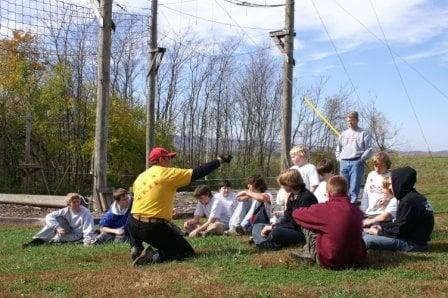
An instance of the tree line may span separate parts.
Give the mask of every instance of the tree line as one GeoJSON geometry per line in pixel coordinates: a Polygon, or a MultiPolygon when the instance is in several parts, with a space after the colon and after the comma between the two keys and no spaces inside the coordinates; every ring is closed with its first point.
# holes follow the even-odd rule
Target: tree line
{"type": "MultiPolygon", "coordinates": [[[[214,175],[238,180],[255,173],[270,177],[279,174],[279,139],[281,123],[281,58],[268,49],[257,49],[250,53],[241,54],[244,44],[241,38],[228,39],[224,43],[216,44],[185,32],[174,39],[162,41],[167,49],[158,73],[158,100],[156,104],[156,144],[179,152],[176,164],[181,167],[192,167],[213,158],[221,152],[228,152],[236,156],[231,166],[214,175]]],[[[63,34],[65,27],[54,29],[55,38],[44,42],[28,32],[14,31],[12,37],[0,39],[0,192],[21,192],[24,174],[25,131],[27,115],[32,118],[31,151],[32,160],[42,169],[33,175],[31,193],[44,193],[48,190],[53,194],[63,194],[69,191],[91,192],[96,96],[96,65],[95,46],[83,35],[81,27],[75,43],[69,42],[73,36],[63,34]],[[43,172],[45,180],[39,177],[43,172]]],[[[129,187],[145,165],[145,110],[147,62],[146,48],[138,46],[139,35],[137,31],[125,28],[122,34],[113,37],[111,72],[111,98],[109,120],[108,161],[108,184],[117,187],[129,187]]],[[[352,91],[343,88],[335,94],[328,95],[325,89],[328,78],[323,77],[310,86],[295,85],[293,121],[293,143],[307,145],[315,154],[315,158],[332,154],[337,138],[330,130],[306,105],[302,99],[306,95],[338,130],[346,129],[345,116],[349,110],[358,109],[363,117],[361,122],[371,130],[376,148],[387,149],[393,147],[397,139],[396,131],[372,101],[365,109],[351,99],[352,91]]],[[[123,26],[133,26],[132,22],[126,22],[123,26]]]]}

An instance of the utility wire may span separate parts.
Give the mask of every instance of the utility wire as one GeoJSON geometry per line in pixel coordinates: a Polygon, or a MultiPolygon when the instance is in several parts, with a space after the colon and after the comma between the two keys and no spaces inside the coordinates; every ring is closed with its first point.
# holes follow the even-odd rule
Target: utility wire
{"type": "MultiPolygon", "coordinates": [[[[213,55],[206,54],[202,52],[197,51],[196,49],[188,45],[178,41],[180,40],[178,39],[173,38],[166,34],[161,32],[158,33],[162,35],[162,36],[172,41],[181,43],[179,44],[181,45],[190,48],[190,50],[202,56],[210,58],[213,57],[219,56],[220,55],[211,54],[213,55]]],[[[269,47],[265,47],[257,49],[257,50],[238,53],[236,53],[232,55],[229,56],[234,57],[235,57],[254,54],[256,53],[265,51],[274,48],[274,46],[267,46],[269,47]]],[[[165,14],[161,11],[160,11],[162,16],[165,18],[169,26],[172,28],[172,26],[169,21],[169,20],[165,14]]],[[[216,45],[220,43],[212,43],[212,45],[216,45]]],[[[175,32],[174,34],[178,37],[178,36],[175,32]]]]}
{"type": "MultiPolygon", "coordinates": [[[[234,26],[233,24],[229,23],[222,22],[209,19],[203,17],[197,16],[178,10],[165,5],[160,4],[160,6],[169,10],[176,12],[180,14],[186,15],[193,18],[199,19],[203,21],[214,23],[227,26],[234,26]]],[[[237,25],[241,28],[243,28],[253,30],[258,30],[271,31],[276,29],[268,28],[255,27],[245,26],[241,26],[237,25]]]]}
{"type": "Polygon", "coordinates": [[[323,27],[330,42],[335,52],[344,71],[355,93],[357,98],[362,106],[362,102],[358,92],[349,73],[341,56],[333,40],[321,15],[314,1],[315,0],[309,0],[311,1],[323,27]]]}
{"type": "MultiPolygon", "coordinates": [[[[448,95],[446,94],[439,88],[422,74],[418,69],[413,66],[403,58],[398,54],[398,53],[394,52],[392,53],[397,57],[403,62],[410,68],[416,72],[422,79],[437,91],[448,101],[448,95]]],[[[335,0],[334,1],[338,7],[351,17],[358,23],[369,33],[384,45],[387,46],[387,45],[384,40],[383,40],[379,37],[373,32],[363,23],[346,9],[340,4],[335,0]]]]}
{"type": "Polygon", "coordinates": [[[242,1],[234,0],[236,1],[227,0],[223,0],[223,1],[234,4],[240,6],[252,7],[257,8],[267,8],[282,7],[287,5],[285,4],[269,4],[271,5],[265,4],[261,4],[251,3],[246,1],[242,1]]]}
{"type": "Polygon", "coordinates": [[[374,6],[372,0],[369,0],[372,9],[374,13],[379,27],[381,31],[388,50],[390,54],[394,64],[395,68],[400,79],[401,84],[408,100],[412,110],[417,123],[422,136],[426,144],[433,163],[434,163],[434,159],[428,142],[417,114],[413,103],[410,96],[407,88],[404,82],[404,80],[396,62],[395,57],[392,51],[386,36],[374,6]]]}
{"type": "Polygon", "coordinates": [[[227,11],[217,0],[214,0],[217,5],[226,13],[230,20],[232,20],[241,30],[243,34],[247,36],[250,41],[256,46],[257,46],[257,44],[252,37],[248,34],[247,33],[242,26],[239,25],[239,24],[227,11]]]}

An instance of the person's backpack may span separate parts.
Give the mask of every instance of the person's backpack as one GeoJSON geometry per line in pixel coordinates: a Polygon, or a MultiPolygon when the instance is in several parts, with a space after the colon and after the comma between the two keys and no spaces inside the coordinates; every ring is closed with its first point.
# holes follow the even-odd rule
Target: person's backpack
{"type": "Polygon", "coordinates": [[[81,195],[80,196],[80,204],[85,207],[88,208],[89,206],[89,200],[85,197],[81,195]]]}
{"type": "Polygon", "coordinates": [[[252,224],[260,223],[269,224],[270,220],[270,218],[266,209],[265,203],[260,203],[260,204],[255,210],[252,216],[249,221],[252,224]]]}

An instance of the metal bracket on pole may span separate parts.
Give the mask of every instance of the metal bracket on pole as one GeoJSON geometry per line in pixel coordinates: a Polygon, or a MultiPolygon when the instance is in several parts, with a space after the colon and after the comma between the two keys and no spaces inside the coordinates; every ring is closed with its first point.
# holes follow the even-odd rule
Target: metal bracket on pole
{"type": "MultiPolygon", "coordinates": [[[[273,31],[269,32],[270,36],[273,40],[276,45],[279,49],[282,54],[286,56],[287,62],[289,58],[288,56],[287,58],[287,54],[285,50],[285,45],[284,38],[291,33],[289,33],[289,30],[276,30],[278,31],[273,31]]],[[[295,61],[293,58],[293,65],[295,65],[295,61]]],[[[293,36],[296,36],[296,33],[294,32],[293,36]]]]}
{"type": "MultiPolygon", "coordinates": [[[[103,17],[100,11],[100,1],[98,0],[90,0],[90,3],[93,9],[95,15],[97,19],[99,26],[102,28],[104,24],[103,17]]],[[[115,24],[112,19],[111,24],[111,28],[114,33],[116,28],[115,24]]]]}
{"type": "Polygon", "coordinates": [[[157,72],[159,68],[165,52],[166,52],[166,48],[159,47],[156,49],[150,49],[150,51],[148,51],[152,54],[155,53],[151,61],[150,67],[148,72],[148,76],[153,71],[157,72]]]}

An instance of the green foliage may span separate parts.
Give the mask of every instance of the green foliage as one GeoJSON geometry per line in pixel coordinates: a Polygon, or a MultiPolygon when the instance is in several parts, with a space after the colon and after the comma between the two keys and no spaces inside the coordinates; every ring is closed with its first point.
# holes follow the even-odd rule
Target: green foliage
{"type": "Polygon", "coordinates": [[[113,97],[110,114],[108,145],[108,151],[109,155],[108,160],[109,163],[108,176],[110,180],[109,184],[119,187],[128,188],[136,178],[135,174],[143,171],[145,167],[145,126],[143,125],[145,117],[145,112],[143,108],[137,107],[131,107],[121,99],[113,97]]]}
{"type": "Polygon", "coordinates": [[[173,142],[174,141],[175,129],[176,129],[174,124],[162,119],[158,119],[155,124],[155,133],[156,131],[155,139],[155,143],[157,147],[162,147],[167,149],[168,150],[175,150],[173,142]]]}
{"type": "Polygon", "coordinates": [[[31,34],[18,31],[14,31],[12,39],[6,39],[0,40],[0,155],[0,187],[9,190],[14,191],[20,183],[20,173],[19,168],[20,164],[24,159],[25,116],[31,114],[31,106],[39,95],[40,91],[40,80],[44,69],[44,65],[39,60],[36,49],[36,40],[31,34]]]}

